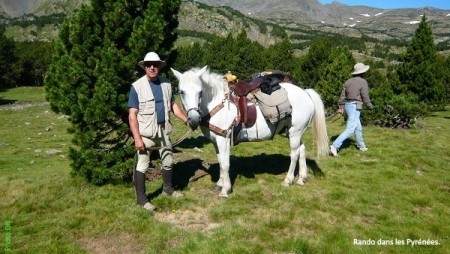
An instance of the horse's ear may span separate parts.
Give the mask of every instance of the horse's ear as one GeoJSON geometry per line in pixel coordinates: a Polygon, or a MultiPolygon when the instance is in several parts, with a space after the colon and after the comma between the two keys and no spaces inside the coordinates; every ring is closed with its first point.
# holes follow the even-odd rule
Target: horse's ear
{"type": "Polygon", "coordinates": [[[170,68],[173,73],[178,80],[180,80],[182,76],[182,75],[183,74],[178,71],[172,68],[170,68]]]}
{"type": "Polygon", "coordinates": [[[196,74],[199,78],[200,77],[208,70],[208,66],[206,65],[201,69],[196,72],[196,74]]]}

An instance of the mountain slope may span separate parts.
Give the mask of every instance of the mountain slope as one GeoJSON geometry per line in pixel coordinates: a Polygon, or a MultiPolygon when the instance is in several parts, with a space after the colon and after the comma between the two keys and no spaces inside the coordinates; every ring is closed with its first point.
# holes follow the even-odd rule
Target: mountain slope
{"type": "MultiPolygon", "coordinates": [[[[280,39],[279,29],[286,35],[308,35],[308,33],[335,33],[350,36],[359,37],[363,35],[379,39],[393,39],[410,40],[421,19],[421,15],[425,14],[432,28],[436,43],[443,42],[450,44],[450,11],[446,11],[432,8],[414,9],[400,9],[386,10],[364,6],[347,6],[336,2],[324,5],[315,0],[194,0],[184,0],[182,4],[179,17],[180,23],[180,29],[201,32],[223,36],[229,33],[235,34],[244,29],[252,40],[255,40],[266,46],[280,39]],[[227,6],[219,8],[214,8],[210,6],[227,6]],[[261,25],[261,21],[269,22],[261,25]]],[[[82,4],[90,0],[5,0],[0,2],[0,10],[5,12],[12,17],[22,13],[31,13],[35,15],[50,15],[56,13],[69,13],[82,4]]],[[[23,28],[13,27],[11,33],[20,40],[28,40],[33,38],[33,34],[41,34],[41,31],[31,30],[19,31],[23,28]]],[[[8,23],[0,16],[0,23],[8,23]]],[[[55,33],[47,31],[50,36],[55,33]]],[[[52,38],[47,36],[46,40],[52,38]]]]}
{"type": "Polygon", "coordinates": [[[229,6],[244,13],[249,16],[269,21],[289,27],[296,27],[298,24],[307,25],[312,28],[330,32],[335,32],[357,36],[362,34],[381,39],[390,39],[395,38],[406,39],[410,39],[413,35],[418,23],[421,19],[421,15],[425,15],[432,27],[433,31],[437,37],[437,42],[449,40],[450,34],[450,11],[441,10],[433,8],[411,9],[395,9],[387,10],[363,6],[349,6],[334,2],[331,4],[322,5],[316,0],[243,0],[239,1],[227,0],[198,0],[198,2],[202,2],[212,6],[229,6]]]}
{"type": "Polygon", "coordinates": [[[50,15],[56,13],[63,13],[72,11],[83,3],[89,2],[89,0],[4,0],[0,2],[0,12],[3,12],[10,17],[19,17],[25,14],[46,15],[50,15]]]}
{"type": "Polygon", "coordinates": [[[37,5],[38,3],[42,1],[43,0],[5,0],[0,2],[0,11],[4,12],[5,13],[11,17],[15,17],[20,16],[26,13],[30,13],[32,10],[33,6],[37,5]]]}

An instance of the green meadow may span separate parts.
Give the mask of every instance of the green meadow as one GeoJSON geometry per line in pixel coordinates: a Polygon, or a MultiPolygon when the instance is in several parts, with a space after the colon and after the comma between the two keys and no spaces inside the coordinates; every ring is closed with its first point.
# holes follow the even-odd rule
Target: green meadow
{"type": "MultiPolygon", "coordinates": [[[[449,253],[450,245],[450,111],[440,112],[425,119],[420,119],[414,129],[402,130],[365,126],[363,132],[369,150],[364,153],[358,151],[353,140],[346,142],[338,157],[316,158],[309,129],[305,134],[309,178],[304,186],[283,187],[282,183],[289,164],[289,146],[286,137],[276,135],[275,140],[251,143],[242,143],[232,148],[231,171],[233,190],[228,199],[220,199],[213,186],[219,174],[213,146],[196,131],[174,149],[176,161],[174,169],[176,187],[185,195],[177,199],[160,195],[162,180],[158,176],[147,182],[147,192],[158,210],[151,214],[136,205],[132,183],[100,186],[91,185],[81,178],[72,175],[67,153],[71,143],[71,135],[66,131],[70,125],[66,116],[53,113],[45,99],[45,90],[41,87],[21,87],[0,92],[0,220],[2,224],[2,236],[0,240],[0,253],[261,253],[449,253]]],[[[329,139],[335,139],[345,127],[343,117],[328,123],[329,139]]],[[[186,127],[174,118],[175,130],[172,141],[186,133],[186,127]]]]}

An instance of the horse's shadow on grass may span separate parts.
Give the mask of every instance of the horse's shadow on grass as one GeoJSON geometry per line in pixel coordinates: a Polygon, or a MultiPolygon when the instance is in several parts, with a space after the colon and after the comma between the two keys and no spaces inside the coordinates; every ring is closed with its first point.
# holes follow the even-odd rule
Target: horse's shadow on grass
{"type": "MultiPolygon", "coordinates": [[[[210,170],[203,165],[202,160],[198,159],[191,159],[174,164],[173,169],[173,177],[172,182],[175,190],[183,189],[188,186],[189,182],[194,182],[208,175],[210,170]]],[[[156,197],[162,193],[162,186],[146,197],[150,200],[156,197]]]]}
{"type": "Polygon", "coordinates": [[[205,137],[201,135],[195,137],[186,138],[179,144],[176,146],[178,147],[186,149],[200,148],[205,146],[206,144],[211,143],[211,141],[205,137]]]}
{"type": "MultiPolygon", "coordinates": [[[[5,105],[12,104],[16,102],[18,101],[16,100],[5,99],[3,96],[0,96],[0,106],[5,105]]],[[[0,88],[0,93],[3,92],[5,92],[9,90],[8,88],[0,88]]]]}
{"type": "MultiPolygon", "coordinates": [[[[268,154],[262,153],[262,154],[245,157],[230,156],[230,169],[229,173],[231,182],[233,186],[237,177],[242,176],[248,178],[255,178],[260,174],[268,174],[277,175],[286,174],[288,170],[290,162],[290,156],[278,154],[268,154]]],[[[211,165],[197,158],[187,160],[175,163],[173,167],[173,185],[176,190],[185,189],[189,184],[205,177],[209,177],[212,183],[218,182],[220,175],[220,167],[218,162],[211,165]]],[[[188,138],[176,146],[187,149],[200,148],[211,141],[202,136],[193,138],[188,138]]],[[[308,170],[311,170],[313,175],[317,177],[325,177],[324,173],[315,160],[306,158],[308,170]]],[[[162,186],[147,197],[151,199],[162,193],[162,186]]],[[[152,160],[159,158],[157,153],[152,153],[152,160]]],[[[299,171],[297,162],[295,173],[296,177],[299,171]]],[[[175,147],[173,153],[179,152],[175,147]]]]}
{"type": "Polygon", "coordinates": [[[0,97],[0,106],[5,105],[13,104],[14,103],[18,101],[16,100],[12,100],[6,99],[2,97],[0,97]]]}
{"type": "MultiPolygon", "coordinates": [[[[288,156],[277,154],[264,154],[246,157],[242,157],[230,156],[230,170],[229,172],[232,185],[234,185],[235,181],[238,176],[242,176],[248,178],[256,178],[257,175],[262,174],[266,174],[279,175],[287,173],[290,162],[290,157],[288,156]]],[[[177,189],[182,189],[188,186],[189,182],[194,182],[204,177],[209,176],[212,182],[218,182],[220,175],[220,167],[218,163],[215,163],[211,165],[205,165],[201,159],[192,159],[177,163],[174,167],[174,187],[177,189]]],[[[310,159],[306,159],[308,169],[317,177],[323,177],[325,176],[322,170],[318,165],[315,160],[310,159]]],[[[295,174],[298,175],[298,165],[295,174]]]]}

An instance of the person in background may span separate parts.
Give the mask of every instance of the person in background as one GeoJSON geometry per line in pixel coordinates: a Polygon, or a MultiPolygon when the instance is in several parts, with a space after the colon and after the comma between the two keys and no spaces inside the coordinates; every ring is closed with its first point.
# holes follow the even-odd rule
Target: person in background
{"type": "Polygon", "coordinates": [[[330,147],[330,151],[333,156],[338,156],[338,152],[344,141],[355,133],[356,144],[360,151],[364,152],[368,150],[364,142],[362,132],[362,126],[360,120],[361,111],[363,104],[372,110],[373,106],[370,99],[368,90],[369,90],[367,81],[363,77],[365,73],[369,70],[370,66],[362,63],[357,63],[354,67],[352,74],[353,77],[347,80],[341,93],[339,101],[339,108],[337,112],[339,114],[344,114],[344,109],[347,116],[346,129],[340,134],[330,147]]]}
{"type": "Polygon", "coordinates": [[[152,147],[158,150],[162,161],[162,169],[163,187],[162,194],[177,197],[183,196],[182,194],[174,190],[172,183],[172,174],[173,162],[172,147],[169,134],[173,131],[169,115],[171,111],[178,118],[185,123],[187,122],[187,117],[183,110],[175,102],[170,81],[164,78],[159,76],[160,69],[165,66],[165,61],[162,61],[157,53],[153,52],[148,52],[139,64],[145,71],[145,75],[134,82],[131,87],[128,101],[129,115],[129,122],[135,145],[137,152],[137,164],[133,173],[133,180],[136,193],[137,203],[145,209],[151,211],[155,210],[155,206],[149,202],[146,195],[145,184],[145,174],[149,166],[150,160],[150,155],[152,147]]]}

